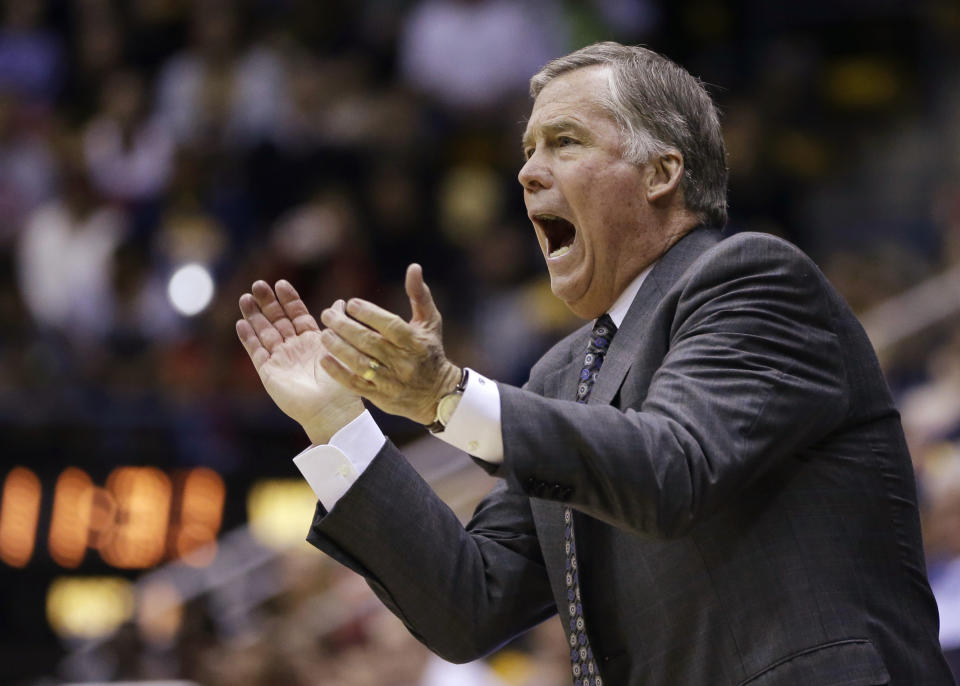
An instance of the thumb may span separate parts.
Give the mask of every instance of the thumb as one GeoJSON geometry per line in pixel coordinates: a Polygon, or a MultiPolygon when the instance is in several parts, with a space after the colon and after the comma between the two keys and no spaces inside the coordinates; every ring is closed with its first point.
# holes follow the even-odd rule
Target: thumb
{"type": "Polygon", "coordinates": [[[411,304],[412,314],[412,322],[415,321],[430,324],[440,321],[440,314],[434,302],[429,288],[423,278],[422,267],[415,263],[409,266],[406,273],[405,289],[411,304]]]}

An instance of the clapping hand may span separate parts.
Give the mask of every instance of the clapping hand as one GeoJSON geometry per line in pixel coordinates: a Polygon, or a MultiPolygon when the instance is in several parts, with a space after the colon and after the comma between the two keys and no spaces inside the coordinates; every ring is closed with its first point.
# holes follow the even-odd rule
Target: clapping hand
{"type": "Polygon", "coordinates": [[[320,364],[327,374],[351,392],[363,396],[385,412],[406,417],[422,424],[433,423],[439,398],[456,387],[462,371],[446,359],[442,344],[442,325],[441,316],[423,279],[421,266],[414,264],[407,269],[405,288],[411,304],[412,316],[409,323],[397,315],[364,300],[352,298],[345,307],[335,306],[321,312],[321,320],[327,328],[319,336],[327,352],[320,357],[320,364]]]}
{"type": "MultiPolygon", "coordinates": [[[[237,333],[253,363],[269,395],[283,412],[302,425],[313,443],[327,443],[335,432],[361,414],[364,408],[358,394],[345,388],[330,377],[320,362],[327,354],[318,324],[292,285],[284,279],[276,283],[276,292],[264,281],[254,282],[250,293],[243,294],[238,302],[243,318],[236,322],[237,333]]],[[[341,300],[331,310],[342,314],[344,305],[341,300]]]]}

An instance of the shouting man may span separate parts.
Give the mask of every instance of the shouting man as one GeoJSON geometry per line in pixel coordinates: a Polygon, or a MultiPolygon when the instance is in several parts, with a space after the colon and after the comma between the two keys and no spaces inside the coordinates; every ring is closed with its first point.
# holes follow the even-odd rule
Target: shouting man
{"type": "Polygon", "coordinates": [[[440,317],[417,264],[405,277],[413,315],[409,321],[364,300],[339,301],[321,313],[322,331],[289,282],[257,283],[240,300],[239,335],[273,400],[303,426],[314,445],[294,459],[320,499],[308,541],[365,577],[384,603],[432,650],[451,661],[475,660],[558,611],[566,627],[575,686],[811,686],[891,684],[937,686],[954,683],[937,642],[938,616],[925,574],[913,473],[899,420],[870,343],[847,306],[811,261],[788,243],[760,234],[719,235],[726,220],[726,156],[715,106],[699,81],[673,62],[647,49],[602,42],[552,61],[530,81],[535,103],[522,141],[526,159],[519,175],[528,212],[557,296],[589,324],[555,345],[534,367],[523,389],[500,384],[445,358],[440,317]],[[416,473],[363,408],[361,397],[387,412],[417,420],[501,479],[465,528],[416,473]]]}

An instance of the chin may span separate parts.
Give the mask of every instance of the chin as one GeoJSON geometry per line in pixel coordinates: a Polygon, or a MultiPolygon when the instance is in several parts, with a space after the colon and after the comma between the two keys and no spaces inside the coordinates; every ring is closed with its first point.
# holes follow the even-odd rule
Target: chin
{"type": "Polygon", "coordinates": [[[590,320],[595,319],[603,314],[603,310],[595,312],[596,307],[592,307],[587,303],[582,300],[567,300],[561,296],[557,295],[564,303],[569,310],[577,317],[586,320],[590,320]]]}
{"type": "Polygon", "coordinates": [[[600,317],[606,311],[602,309],[598,310],[584,307],[579,304],[566,303],[569,310],[577,317],[586,321],[591,321],[600,317]]]}
{"type": "Polygon", "coordinates": [[[572,313],[578,317],[585,320],[595,319],[603,314],[605,310],[592,301],[596,299],[590,297],[591,293],[571,288],[572,284],[568,281],[559,283],[551,278],[551,290],[556,297],[561,300],[572,313]]]}
{"type": "Polygon", "coordinates": [[[583,302],[579,299],[568,299],[562,291],[555,288],[551,288],[552,293],[558,300],[562,301],[567,308],[575,315],[580,318],[590,318],[582,313],[584,309],[583,302]]]}

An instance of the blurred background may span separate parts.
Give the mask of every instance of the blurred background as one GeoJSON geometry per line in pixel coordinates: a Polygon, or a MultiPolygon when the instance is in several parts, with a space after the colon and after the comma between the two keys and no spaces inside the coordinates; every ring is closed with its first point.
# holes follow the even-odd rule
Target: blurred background
{"type": "MultiPolygon", "coordinates": [[[[308,439],[271,405],[234,333],[238,297],[256,279],[289,278],[316,312],[339,297],[362,296],[406,315],[401,278],[408,262],[420,261],[444,315],[448,356],[500,380],[521,384],[537,355],[577,323],[553,297],[516,180],[530,75],[552,57],[601,39],[643,44],[663,52],[703,79],[722,110],[731,174],[729,233],[753,229],[783,236],[809,252],[862,317],[900,404],[918,476],[930,575],[940,604],[944,648],[960,649],[960,121],[960,5],[954,0],[724,0],[4,0],[0,18],[0,684],[132,681],[209,684],[381,686],[564,686],[569,684],[561,627],[555,619],[480,663],[454,668],[427,654],[356,578],[304,543],[315,500],[291,463],[308,439]]],[[[491,482],[462,456],[453,460],[420,427],[379,415],[387,432],[463,518],[491,482]]]]}

